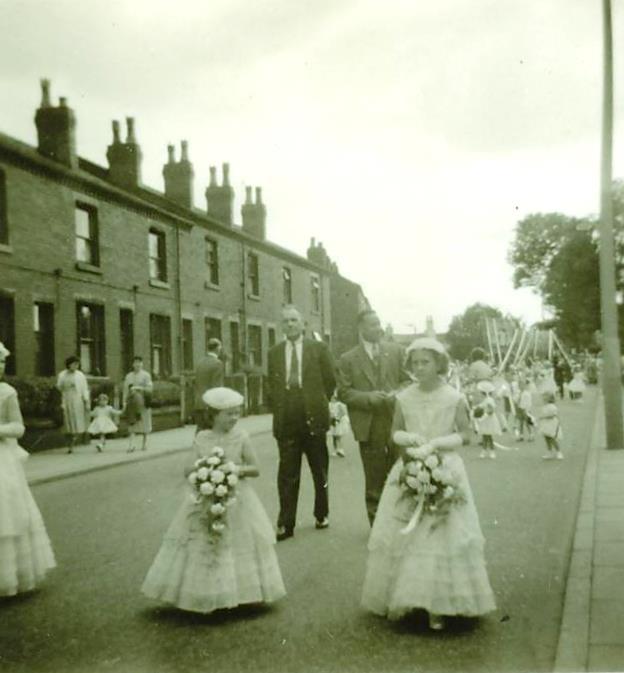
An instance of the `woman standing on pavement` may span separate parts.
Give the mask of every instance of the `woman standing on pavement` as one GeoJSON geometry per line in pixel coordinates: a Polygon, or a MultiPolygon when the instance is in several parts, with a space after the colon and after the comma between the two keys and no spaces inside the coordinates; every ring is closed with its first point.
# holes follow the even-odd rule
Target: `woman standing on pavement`
{"type": "Polygon", "coordinates": [[[15,389],[3,380],[6,359],[11,354],[0,342],[0,596],[11,596],[34,589],[43,579],[47,571],[56,565],[53,553],[41,515],[28,486],[22,464],[29,454],[18,445],[17,441],[24,433],[25,429],[15,389]]]}
{"type": "Polygon", "coordinates": [[[65,360],[65,369],[59,374],[56,385],[62,395],[62,404],[65,432],[69,437],[69,447],[67,453],[71,453],[80,436],[86,434],[90,410],[90,397],[88,384],[85,375],[79,370],[80,362],[79,357],[71,356],[65,360]]]}
{"type": "Polygon", "coordinates": [[[134,356],[133,361],[133,370],[126,375],[123,388],[123,401],[124,411],[128,419],[130,436],[129,441],[128,453],[135,451],[134,435],[138,434],[142,435],[142,443],[141,450],[147,450],[147,435],[152,432],[151,398],[153,390],[151,375],[143,367],[143,361],[141,356],[134,356]]]}

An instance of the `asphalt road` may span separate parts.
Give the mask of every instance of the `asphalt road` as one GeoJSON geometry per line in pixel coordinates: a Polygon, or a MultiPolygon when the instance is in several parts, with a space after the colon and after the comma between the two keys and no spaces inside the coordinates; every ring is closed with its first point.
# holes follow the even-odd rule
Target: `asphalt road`
{"type": "MultiPolygon", "coordinates": [[[[542,441],[500,454],[496,461],[480,460],[475,446],[463,450],[487,542],[486,549],[490,578],[497,597],[498,611],[480,620],[455,620],[446,633],[429,633],[423,614],[393,623],[361,611],[359,601],[365,566],[368,528],[363,499],[363,475],[355,443],[347,444],[347,459],[332,458],[330,469],[331,528],[320,532],[313,528],[311,479],[305,465],[296,537],[277,545],[288,596],[271,608],[242,608],[205,617],[157,607],[139,593],[139,588],[182,495],[185,454],[177,454],[45,484],[32,489],[45,518],[59,563],[41,591],[0,602],[0,670],[10,672],[166,673],[175,671],[248,672],[318,672],[545,671],[552,670],[561,616],[564,586],[594,408],[594,391],[583,404],[564,402],[560,406],[564,431],[565,461],[542,462],[542,441]]],[[[255,486],[272,519],[276,517],[276,446],[268,434],[255,439],[263,471],[255,486]]]]}

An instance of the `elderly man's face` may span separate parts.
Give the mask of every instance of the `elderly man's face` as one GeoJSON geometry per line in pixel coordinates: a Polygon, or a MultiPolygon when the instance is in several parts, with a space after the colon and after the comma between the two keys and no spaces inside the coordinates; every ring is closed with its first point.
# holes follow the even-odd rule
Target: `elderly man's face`
{"type": "Polygon", "coordinates": [[[302,316],[296,309],[284,309],[282,316],[282,329],[287,339],[294,340],[298,339],[303,332],[303,328],[304,328],[302,316]]]}

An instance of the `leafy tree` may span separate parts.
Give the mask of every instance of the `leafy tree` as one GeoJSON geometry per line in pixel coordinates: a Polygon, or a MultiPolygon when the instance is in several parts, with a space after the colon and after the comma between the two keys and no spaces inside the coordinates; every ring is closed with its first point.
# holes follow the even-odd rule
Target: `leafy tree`
{"type": "MultiPolygon", "coordinates": [[[[514,267],[514,287],[531,287],[552,311],[555,318],[555,328],[560,337],[574,348],[584,348],[592,346],[595,333],[600,327],[599,250],[598,222],[595,217],[573,218],[557,213],[529,215],[517,224],[515,235],[509,254],[509,261],[514,267]]],[[[618,290],[622,291],[624,284],[624,182],[616,181],[613,185],[614,232],[618,290]]],[[[624,336],[624,312],[620,311],[620,337],[624,336]]]]}
{"type": "Polygon", "coordinates": [[[451,357],[455,359],[464,360],[468,359],[473,348],[480,347],[488,351],[488,345],[486,329],[486,318],[492,318],[509,321],[514,324],[519,324],[518,320],[510,316],[504,316],[499,309],[482,303],[476,303],[466,309],[463,314],[452,317],[445,339],[448,344],[451,357]]]}

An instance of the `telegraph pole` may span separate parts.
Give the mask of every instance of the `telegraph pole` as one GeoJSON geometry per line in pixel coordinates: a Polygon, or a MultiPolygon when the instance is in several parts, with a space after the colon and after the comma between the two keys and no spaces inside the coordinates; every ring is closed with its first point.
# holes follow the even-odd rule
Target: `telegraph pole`
{"type": "Polygon", "coordinates": [[[603,349],[602,383],[604,399],[607,445],[607,449],[624,449],[624,432],[622,420],[622,393],[620,347],[618,332],[618,312],[616,300],[615,266],[613,220],[612,185],[613,109],[613,54],[611,0],[603,0],[603,21],[604,41],[602,142],[601,161],[601,196],[599,254],[602,333],[603,349]]]}

